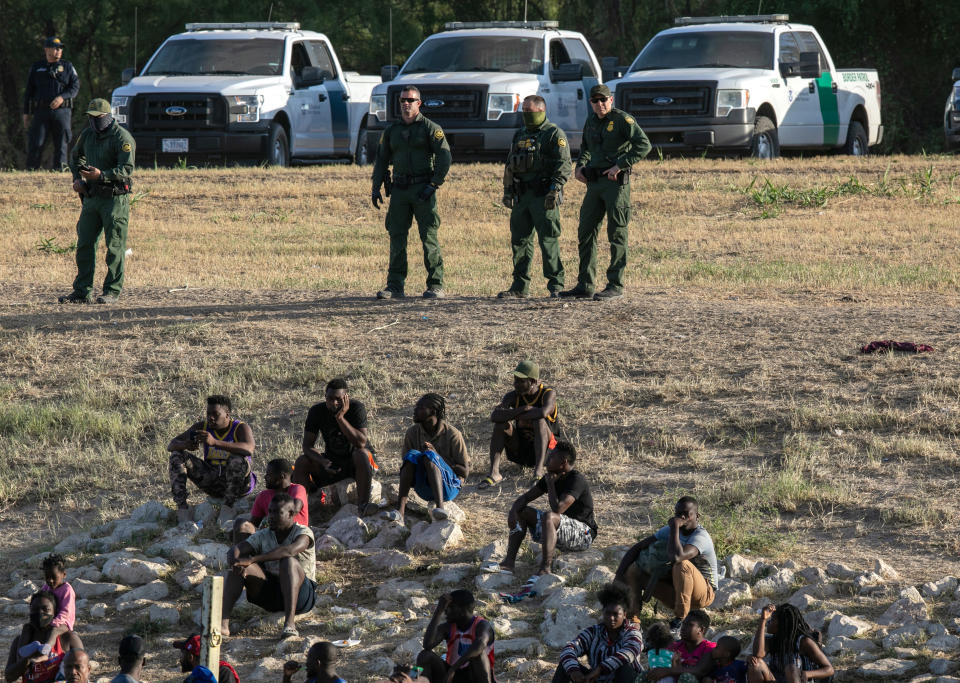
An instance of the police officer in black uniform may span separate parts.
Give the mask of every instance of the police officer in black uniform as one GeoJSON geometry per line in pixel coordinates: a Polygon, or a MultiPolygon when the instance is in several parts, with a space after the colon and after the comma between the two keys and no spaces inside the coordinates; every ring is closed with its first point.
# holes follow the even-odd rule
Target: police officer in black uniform
{"type": "Polygon", "coordinates": [[[51,139],[53,146],[53,169],[58,170],[66,169],[68,144],[71,137],[72,100],[77,96],[80,84],[78,74],[70,62],[62,59],[63,44],[59,38],[51,36],[44,40],[45,59],[34,63],[28,76],[24,99],[23,121],[28,130],[27,168],[32,170],[40,167],[41,157],[46,140],[51,139]]]}

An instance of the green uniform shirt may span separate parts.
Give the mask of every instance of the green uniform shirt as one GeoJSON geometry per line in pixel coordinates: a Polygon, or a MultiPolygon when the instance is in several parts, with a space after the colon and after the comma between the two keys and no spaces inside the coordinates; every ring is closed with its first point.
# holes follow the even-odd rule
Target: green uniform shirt
{"type": "Polygon", "coordinates": [[[419,113],[415,120],[407,125],[401,120],[393,123],[385,129],[380,138],[372,177],[373,189],[377,190],[381,185],[388,167],[393,165],[393,178],[415,176],[430,176],[430,183],[438,187],[443,183],[451,164],[451,152],[442,128],[419,113]]]}
{"type": "Polygon", "coordinates": [[[94,181],[86,181],[94,188],[100,186],[111,186],[116,183],[129,182],[133,171],[135,155],[135,143],[133,135],[114,121],[105,131],[98,133],[88,126],[83,129],[71,151],[69,166],[75,180],[82,180],[78,167],[85,164],[99,169],[102,175],[94,181]]]}
{"type": "Polygon", "coordinates": [[[528,182],[544,179],[549,179],[551,185],[558,189],[563,187],[571,176],[571,158],[568,142],[564,132],[549,120],[545,120],[541,126],[532,130],[524,126],[515,133],[507,163],[508,168],[517,180],[528,182]]]}
{"type": "Polygon", "coordinates": [[[584,126],[581,152],[578,162],[579,166],[594,168],[605,170],[615,164],[622,170],[629,169],[647,155],[651,149],[651,145],[646,135],[631,116],[622,110],[614,108],[601,120],[594,112],[589,115],[584,126]]]}

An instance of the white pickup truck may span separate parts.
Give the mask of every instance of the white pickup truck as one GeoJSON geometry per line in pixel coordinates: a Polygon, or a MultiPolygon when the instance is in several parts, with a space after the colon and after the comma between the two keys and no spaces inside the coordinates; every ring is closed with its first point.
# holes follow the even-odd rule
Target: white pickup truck
{"type": "Polygon", "coordinates": [[[402,88],[408,85],[416,86],[421,93],[423,115],[443,127],[455,157],[503,159],[510,147],[514,132],[521,126],[521,103],[525,96],[538,94],[545,98],[548,118],[565,131],[574,155],[579,150],[584,122],[588,113],[589,89],[600,81],[600,65],[583,34],[559,29],[556,21],[518,22],[455,22],[446,24],[446,30],[425,39],[398,71],[396,66],[384,66],[381,75],[384,82],[373,89],[366,126],[369,151],[374,151],[382,129],[399,118],[399,98],[402,88]]]}
{"type": "Polygon", "coordinates": [[[876,70],[838,70],[814,27],[790,23],[787,14],[727,17],[677,18],[676,27],[660,32],[649,41],[622,78],[607,83],[616,94],[616,106],[634,115],[654,146],[665,154],[689,153],[746,154],[762,158],[777,157],[781,150],[842,150],[851,155],[862,155],[882,140],[879,79],[876,70]]]}
{"type": "Polygon", "coordinates": [[[231,163],[249,161],[285,166],[291,162],[327,159],[352,160],[358,148],[362,123],[366,116],[370,93],[381,78],[344,72],[328,39],[323,34],[301,30],[298,23],[186,24],[186,32],[167,38],[135,79],[131,68],[124,72],[123,85],[112,92],[113,117],[133,134],[137,144],[137,160],[139,164],[193,162],[231,163]]]}
{"type": "Polygon", "coordinates": [[[954,82],[947,100],[944,115],[944,125],[945,145],[946,151],[956,151],[960,146],[960,67],[953,70],[951,80],[954,82]]]}

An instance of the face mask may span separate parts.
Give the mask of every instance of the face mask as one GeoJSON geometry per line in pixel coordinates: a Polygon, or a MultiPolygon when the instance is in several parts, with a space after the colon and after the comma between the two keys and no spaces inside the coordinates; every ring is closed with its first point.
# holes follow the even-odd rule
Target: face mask
{"type": "Polygon", "coordinates": [[[536,111],[532,112],[522,112],[523,121],[526,127],[532,129],[540,127],[544,122],[546,118],[545,112],[541,111],[536,111]]]}
{"type": "Polygon", "coordinates": [[[45,615],[37,613],[30,613],[30,624],[36,629],[44,629],[49,626],[53,619],[53,615],[45,615]]]}
{"type": "Polygon", "coordinates": [[[90,127],[96,132],[102,132],[108,128],[112,124],[113,120],[112,116],[108,114],[96,117],[90,116],[90,127]]]}

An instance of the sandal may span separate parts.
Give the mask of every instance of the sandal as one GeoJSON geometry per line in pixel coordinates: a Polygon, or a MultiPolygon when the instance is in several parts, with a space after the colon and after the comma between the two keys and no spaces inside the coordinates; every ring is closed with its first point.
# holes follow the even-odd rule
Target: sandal
{"type": "Polygon", "coordinates": [[[283,629],[280,639],[284,640],[288,638],[294,638],[300,635],[298,631],[295,627],[289,627],[283,629]]]}
{"type": "Polygon", "coordinates": [[[486,476],[477,486],[477,490],[485,490],[501,482],[503,478],[499,480],[495,480],[490,476],[486,476]]]}
{"type": "Polygon", "coordinates": [[[497,562],[491,562],[486,564],[481,567],[481,572],[485,573],[498,574],[513,575],[513,570],[507,569],[503,567],[497,562]]]}

